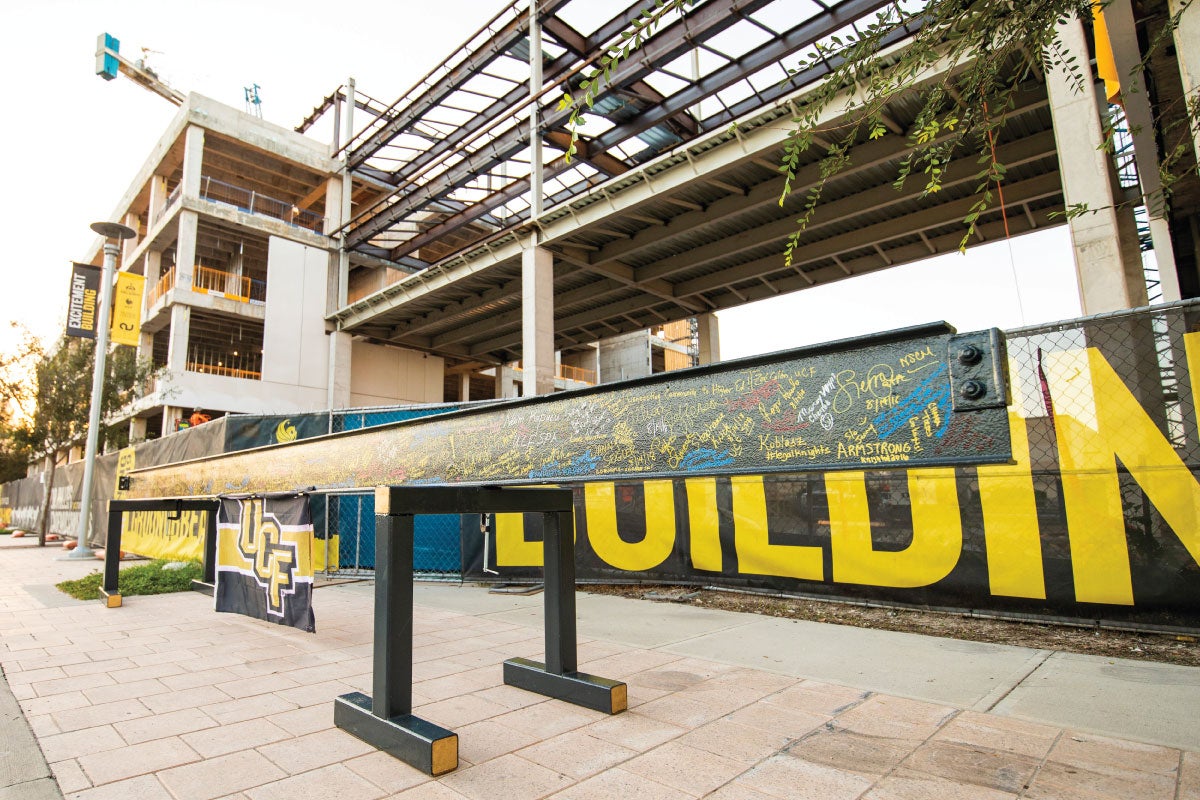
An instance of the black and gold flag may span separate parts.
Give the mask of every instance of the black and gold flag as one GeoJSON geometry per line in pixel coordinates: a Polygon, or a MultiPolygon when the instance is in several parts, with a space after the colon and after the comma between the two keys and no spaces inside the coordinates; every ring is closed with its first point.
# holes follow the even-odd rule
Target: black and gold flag
{"type": "Polygon", "coordinates": [[[315,632],[315,620],[312,608],[313,569],[312,554],[313,527],[308,495],[289,494],[240,498],[223,498],[218,517],[215,611],[238,613],[311,632],[315,632]]]}

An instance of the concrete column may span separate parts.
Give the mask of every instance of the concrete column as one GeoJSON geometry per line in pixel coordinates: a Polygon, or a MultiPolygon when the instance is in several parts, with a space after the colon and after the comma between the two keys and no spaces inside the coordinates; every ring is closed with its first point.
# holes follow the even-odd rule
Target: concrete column
{"type": "Polygon", "coordinates": [[[121,258],[117,268],[122,268],[129,263],[132,254],[136,249],[140,241],[141,226],[137,213],[126,213],[122,222],[136,232],[135,236],[121,241],[121,258]]]}
{"type": "Polygon", "coordinates": [[[175,289],[180,291],[192,289],[196,255],[196,243],[198,232],[198,216],[196,212],[184,209],[180,212],[178,224],[178,235],[176,243],[176,266],[175,289]]]}
{"type": "Polygon", "coordinates": [[[326,182],[325,193],[325,221],[324,234],[329,235],[343,224],[342,207],[343,179],[339,176],[330,179],[326,182]]]}
{"type": "Polygon", "coordinates": [[[162,429],[160,435],[165,436],[175,432],[175,419],[186,418],[182,408],[167,405],[163,407],[162,429]]]}
{"type": "Polygon", "coordinates": [[[131,444],[145,441],[147,428],[147,419],[140,417],[134,417],[130,420],[129,439],[131,444]]]}
{"type": "Polygon", "coordinates": [[[182,193],[184,197],[195,199],[199,198],[201,189],[202,169],[204,142],[204,129],[194,126],[189,126],[184,134],[185,148],[182,169],[182,193]]]}
{"type": "Polygon", "coordinates": [[[239,246],[239,251],[233,254],[230,260],[228,267],[229,276],[226,280],[226,284],[225,291],[236,296],[248,296],[249,292],[248,286],[244,286],[242,279],[244,275],[244,255],[239,246]]]}
{"type": "Polygon", "coordinates": [[[522,253],[522,334],[523,396],[547,394],[554,392],[555,360],[553,306],[553,257],[549,250],[539,247],[531,247],[522,253]]]}
{"type": "MultiPolygon", "coordinates": [[[[1066,206],[1085,203],[1091,211],[1073,218],[1069,223],[1084,315],[1142,306],[1147,303],[1146,286],[1132,210],[1115,207],[1120,195],[1110,154],[1102,146],[1104,141],[1100,118],[1101,103],[1106,102],[1094,84],[1088,83],[1078,92],[1065,71],[1057,69],[1047,73],[1047,84],[1066,206]]],[[[1066,53],[1075,55],[1079,64],[1087,64],[1089,59],[1083,27],[1077,19],[1059,27],[1059,36],[1066,53]]]]}
{"type": "Polygon", "coordinates": [[[1134,155],[1144,204],[1147,210],[1150,236],[1160,277],[1160,286],[1163,302],[1173,302],[1181,299],[1179,281],[1167,213],[1167,204],[1159,172],[1161,164],[1155,132],[1155,117],[1141,71],[1142,54],[1138,40],[1131,0],[1111,0],[1104,9],[1115,65],[1121,80],[1121,98],[1134,148],[1134,155]]]}
{"type": "Polygon", "coordinates": [[[699,364],[704,365],[720,362],[719,323],[718,318],[712,312],[699,315],[696,318],[698,324],[699,364]]]}
{"type": "Polygon", "coordinates": [[[183,304],[176,304],[171,307],[171,316],[167,364],[167,370],[173,372],[182,372],[186,370],[188,344],[190,328],[190,319],[191,307],[183,304]]]}
{"type": "Polygon", "coordinates": [[[158,174],[150,176],[149,189],[150,195],[148,207],[149,227],[152,228],[161,218],[166,205],[167,187],[166,177],[158,174]]]}
{"type": "MultiPolygon", "coordinates": [[[[1187,97],[1195,97],[1200,91],[1200,10],[1195,2],[1186,2],[1186,8],[1184,0],[1169,0],[1168,6],[1171,16],[1179,15],[1179,23],[1173,31],[1173,36],[1183,92],[1187,97]]],[[[1192,138],[1197,160],[1200,161],[1200,128],[1192,127],[1192,138]]]]}
{"type": "Polygon", "coordinates": [[[161,264],[162,260],[162,251],[148,250],[145,254],[143,271],[146,281],[146,292],[149,293],[153,288],[161,276],[162,272],[161,264]]]}
{"type": "Polygon", "coordinates": [[[329,334],[329,371],[327,387],[327,403],[330,410],[351,407],[352,335],[341,331],[334,331],[329,334]]]}
{"type": "Polygon", "coordinates": [[[464,372],[459,375],[459,390],[458,397],[461,402],[467,402],[470,400],[471,372],[464,372]]]}
{"type": "Polygon", "coordinates": [[[497,398],[509,398],[515,396],[514,377],[514,371],[506,365],[498,365],[495,369],[496,374],[495,378],[496,382],[496,386],[495,393],[497,398]]]}

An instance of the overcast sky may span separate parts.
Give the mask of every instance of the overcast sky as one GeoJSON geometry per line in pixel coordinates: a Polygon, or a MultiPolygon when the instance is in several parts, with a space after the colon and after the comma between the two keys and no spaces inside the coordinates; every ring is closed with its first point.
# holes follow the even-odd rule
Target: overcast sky
{"type": "MultiPolygon", "coordinates": [[[[7,225],[4,247],[8,285],[2,297],[4,315],[49,340],[57,337],[64,324],[70,261],[85,258],[96,242],[87,225],[113,217],[115,205],[178,109],[123,77],[107,82],[94,74],[95,37],[105,31],[120,39],[122,54],[136,60],[147,47],[149,63],[180,92],[195,91],[242,109],[243,87],[258,83],[266,120],[291,128],[351,75],[361,91],[389,104],[504,6],[496,0],[439,0],[435,2],[344,2],[217,0],[187,4],[170,0],[40,0],[30,3],[5,3],[0,10],[0,27],[5,33],[10,93],[0,139],[5,166],[0,212],[7,225]]],[[[962,331],[992,326],[1010,327],[1072,317],[1080,310],[1065,227],[988,246],[802,292],[721,313],[722,354],[725,359],[944,318],[962,331]]],[[[7,326],[0,326],[0,349],[9,350],[14,340],[7,326]]]]}

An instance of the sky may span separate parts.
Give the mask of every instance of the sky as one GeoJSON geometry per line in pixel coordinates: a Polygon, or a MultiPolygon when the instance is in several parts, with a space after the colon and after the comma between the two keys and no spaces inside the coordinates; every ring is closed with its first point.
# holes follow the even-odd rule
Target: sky
{"type": "MultiPolygon", "coordinates": [[[[70,261],[86,259],[98,242],[88,224],[111,218],[122,195],[175,114],[176,107],[123,77],[107,82],[94,74],[96,36],[105,31],[121,40],[121,53],[133,60],[145,54],[150,65],[177,90],[198,92],[237,108],[244,108],[244,87],[258,83],[264,119],[291,128],[351,75],[362,92],[390,104],[503,7],[505,0],[439,0],[435,3],[350,0],[337,4],[299,0],[284,4],[262,0],[207,0],[201,4],[165,0],[40,0],[30,3],[4,3],[0,13],[12,89],[0,134],[3,165],[0,216],[10,224],[3,245],[10,290],[0,296],[4,316],[52,342],[64,327],[70,261]]],[[[963,331],[995,326],[1005,328],[1075,317],[1080,307],[1065,227],[940,257],[718,313],[725,359],[943,319],[963,331]]],[[[0,352],[14,349],[15,335],[8,325],[0,325],[0,352]]]]}

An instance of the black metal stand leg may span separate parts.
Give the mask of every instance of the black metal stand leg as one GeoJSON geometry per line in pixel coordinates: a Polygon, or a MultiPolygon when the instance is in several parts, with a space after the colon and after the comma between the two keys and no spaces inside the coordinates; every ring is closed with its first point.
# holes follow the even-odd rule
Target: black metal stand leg
{"type": "Polygon", "coordinates": [[[206,522],[202,564],[203,576],[201,580],[192,580],[190,589],[211,596],[215,593],[216,547],[217,541],[216,520],[218,504],[214,504],[212,509],[206,512],[206,522]]]}
{"type": "Polygon", "coordinates": [[[504,683],[614,715],[628,708],[627,684],[577,671],[577,648],[573,524],[572,511],[544,513],[545,649],[546,659],[545,664],[522,658],[512,658],[503,663],[504,683]]]}
{"type": "Polygon", "coordinates": [[[456,769],[458,762],[458,741],[456,733],[412,716],[413,555],[413,515],[394,516],[377,515],[376,520],[376,566],[374,634],[373,698],[356,691],[336,698],[334,714],[335,725],[399,759],[431,775],[438,775],[456,769]]]}
{"type": "Polygon", "coordinates": [[[102,585],[99,591],[101,601],[109,608],[122,607],[122,600],[118,586],[121,542],[122,512],[110,509],[108,513],[108,530],[105,548],[104,575],[102,585]]]}

